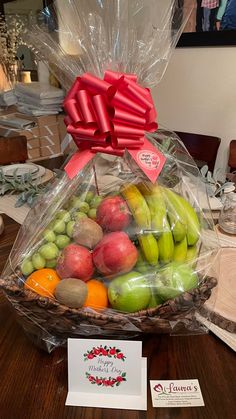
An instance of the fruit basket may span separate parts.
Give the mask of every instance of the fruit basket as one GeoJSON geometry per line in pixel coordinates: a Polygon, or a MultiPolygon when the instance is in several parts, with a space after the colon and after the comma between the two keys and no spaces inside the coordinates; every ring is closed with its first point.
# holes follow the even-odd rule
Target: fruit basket
{"type": "MultiPolygon", "coordinates": [[[[205,330],[195,320],[195,313],[211,295],[211,291],[217,284],[216,275],[209,275],[212,258],[217,254],[217,247],[205,238],[203,232],[214,227],[200,208],[194,209],[185,198],[185,213],[190,213],[188,230],[181,231],[181,225],[177,224],[185,215],[175,200],[192,193],[191,179],[195,181],[198,170],[175,134],[160,131],[152,135],[157,144],[168,144],[178,157],[178,170],[172,158],[160,175],[158,185],[139,178],[122,158],[107,159],[104,155],[98,156],[84,171],[85,184],[74,178],[71,182],[65,174],[52,185],[51,189],[37,204],[27,218],[13,248],[0,285],[17,311],[20,322],[33,341],[49,350],[56,345],[64,343],[68,337],[89,336],[117,336],[129,338],[141,333],[201,333],[205,330]],[[181,177],[182,172],[181,159],[191,165],[191,173],[181,177]],[[153,221],[148,232],[142,227],[149,215],[153,221]],[[69,282],[68,277],[73,278],[67,289],[60,291],[58,284],[69,282]],[[52,274],[49,282],[43,273],[48,271],[52,274]],[[79,250],[79,254],[71,253],[71,245],[79,250]],[[115,301],[117,290],[121,289],[119,302],[115,301]],[[105,256],[107,246],[110,247],[107,261],[105,256]],[[38,222],[33,222],[37,214],[41,216],[38,222]],[[82,287],[74,289],[74,282],[82,287]],[[172,169],[176,175],[173,184],[172,169]],[[23,242],[25,251],[19,251],[23,242]],[[131,287],[131,293],[127,291],[127,286],[131,287]],[[97,287],[89,289],[90,284],[97,287]],[[104,286],[100,291],[98,284],[104,286]],[[90,294],[90,301],[85,301],[90,294]],[[154,247],[157,242],[158,250],[154,247]]],[[[196,188],[202,193],[200,186],[205,187],[203,182],[196,188]]]]}
{"type": "Polygon", "coordinates": [[[55,2],[53,9],[47,8],[40,22],[27,31],[26,38],[38,57],[54,62],[54,70],[67,91],[64,104],[66,126],[78,149],[46,193],[40,197],[24,223],[15,242],[0,281],[0,285],[17,312],[20,323],[33,341],[49,350],[64,343],[68,337],[91,336],[131,337],[141,333],[201,333],[206,330],[196,321],[195,313],[209,297],[218,277],[211,269],[218,250],[217,242],[208,240],[206,232],[215,228],[213,222],[201,207],[199,197],[206,194],[205,185],[194,162],[181,142],[174,133],[157,129],[157,114],[149,88],[159,82],[183,27],[183,10],[177,8],[174,0],[165,5],[155,0],[123,1],[98,1],[71,0],[66,3],[70,21],[62,21],[60,3],[55,2]],[[79,54],[71,54],[64,48],[65,35],[71,48],[79,48],[79,54]]]}
{"type": "MultiPolygon", "coordinates": [[[[81,309],[73,309],[61,304],[53,298],[43,297],[30,290],[25,290],[19,284],[18,277],[12,274],[6,281],[0,280],[0,285],[4,290],[10,301],[16,309],[20,323],[26,332],[36,344],[50,350],[56,345],[66,344],[67,338],[86,336],[106,336],[113,337],[128,338],[139,335],[141,333],[177,333],[196,332],[191,312],[201,307],[204,303],[211,295],[211,290],[216,286],[217,282],[216,278],[212,277],[207,277],[202,281],[200,286],[175,298],[165,302],[157,307],[144,310],[134,313],[112,313],[88,311],[81,309]]],[[[198,330],[204,332],[204,328],[199,327],[198,330]]]]}

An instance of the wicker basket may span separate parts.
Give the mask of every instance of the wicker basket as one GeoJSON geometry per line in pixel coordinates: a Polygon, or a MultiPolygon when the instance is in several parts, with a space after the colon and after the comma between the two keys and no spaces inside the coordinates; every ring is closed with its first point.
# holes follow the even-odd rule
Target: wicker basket
{"type": "Polygon", "coordinates": [[[176,327],[181,324],[185,324],[188,319],[188,315],[191,314],[189,322],[191,324],[193,311],[203,305],[206,300],[211,296],[211,290],[217,285],[217,280],[212,277],[205,277],[197,288],[182,294],[174,299],[168,301],[158,307],[129,314],[113,312],[96,312],[90,309],[72,309],[60,304],[57,300],[50,298],[42,297],[34,292],[23,288],[19,276],[14,274],[5,279],[0,280],[0,286],[5,292],[8,298],[15,308],[19,316],[19,321],[28,334],[32,336],[39,337],[39,330],[41,333],[41,339],[45,339],[44,336],[52,336],[56,339],[65,340],[70,337],[86,336],[108,336],[128,338],[136,335],[141,332],[148,333],[170,333],[173,329],[173,320],[176,327]]]}

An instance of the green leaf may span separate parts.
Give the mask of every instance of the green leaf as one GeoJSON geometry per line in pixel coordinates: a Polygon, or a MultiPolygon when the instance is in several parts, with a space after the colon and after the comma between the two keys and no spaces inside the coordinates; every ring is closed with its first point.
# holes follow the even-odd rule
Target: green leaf
{"type": "Polygon", "coordinates": [[[5,183],[7,184],[3,184],[0,188],[0,195],[3,195],[7,192],[11,190],[14,190],[13,186],[9,184],[5,183]]]}
{"type": "Polygon", "coordinates": [[[17,208],[20,207],[25,204],[25,201],[21,198],[23,197],[19,196],[15,204],[16,209],[17,208]]]}
{"type": "Polygon", "coordinates": [[[30,173],[25,173],[24,175],[23,173],[22,180],[24,182],[32,182],[32,174],[30,173]]]}
{"type": "Polygon", "coordinates": [[[26,201],[27,197],[26,199],[26,193],[24,192],[21,194],[22,200],[26,201]]]}
{"type": "Polygon", "coordinates": [[[13,176],[14,180],[17,180],[17,176],[18,168],[16,168],[13,173],[13,176]]]}
{"type": "Polygon", "coordinates": [[[206,165],[204,165],[201,169],[200,171],[203,177],[205,177],[208,171],[208,166],[206,165]]]}
{"type": "Polygon", "coordinates": [[[27,204],[31,207],[32,207],[36,199],[36,196],[32,193],[27,199],[27,204]]]}

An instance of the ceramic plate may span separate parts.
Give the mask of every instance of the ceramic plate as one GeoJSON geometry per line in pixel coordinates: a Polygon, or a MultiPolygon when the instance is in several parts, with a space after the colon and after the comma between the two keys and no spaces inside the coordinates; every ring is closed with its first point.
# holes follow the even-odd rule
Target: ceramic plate
{"type": "Polygon", "coordinates": [[[27,173],[35,174],[38,170],[38,168],[36,165],[30,164],[12,164],[14,165],[10,165],[2,167],[2,170],[5,176],[9,177],[13,177],[14,176],[14,172],[16,172],[17,176],[21,176],[27,173]]]}
{"type": "Polygon", "coordinates": [[[26,164],[15,164],[2,167],[2,170],[5,176],[11,178],[14,176],[14,172],[16,171],[17,178],[25,174],[30,173],[31,173],[33,179],[35,179],[44,175],[45,173],[45,168],[41,166],[33,164],[28,163],[30,164],[24,163],[26,164]]]}

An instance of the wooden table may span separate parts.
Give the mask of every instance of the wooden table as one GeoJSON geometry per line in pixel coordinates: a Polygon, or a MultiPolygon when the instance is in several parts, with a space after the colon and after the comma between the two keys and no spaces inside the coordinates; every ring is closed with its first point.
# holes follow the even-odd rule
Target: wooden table
{"type": "MultiPolygon", "coordinates": [[[[190,408],[164,408],[156,409],[152,407],[150,392],[148,383],[148,412],[90,408],[66,407],[65,402],[67,391],[67,359],[66,350],[61,348],[48,355],[32,345],[16,322],[14,312],[10,305],[2,295],[0,297],[0,419],[111,419],[149,419],[153,418],[164,419],[170,418],[193,419],[234,419],[236,415],[236,354],[221,341],[213,335],[189,336],[164,336],[151,335],[143,337],[143,356],[148,357],[148,379],[199,379],[206,407],[190,408]]],[[[0,271],[4,265],[19,228],[19,224],[4,215],[5,227],[5,232],[0,238],[0,271]]],[[[48,166],[52,168],[52,160],[48,166]]]]}

